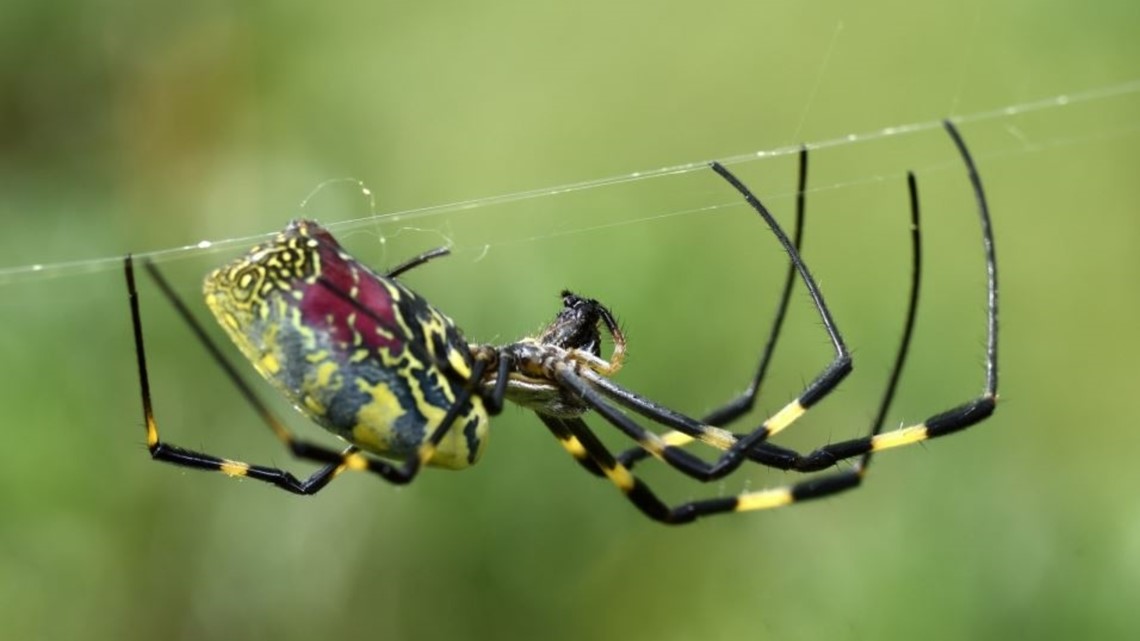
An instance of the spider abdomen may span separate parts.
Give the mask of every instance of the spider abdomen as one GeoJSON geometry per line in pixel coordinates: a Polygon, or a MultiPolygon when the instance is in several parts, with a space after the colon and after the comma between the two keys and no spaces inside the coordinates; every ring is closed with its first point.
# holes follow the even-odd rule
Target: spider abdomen
{"type": "MultiPolygon", "coordinates": [[[[346,254],[329,234],[313,221],[294,221],[269,244],[254,247],[247,255],[209,274],[203,286],[207,304],[227,333],[264,378],[272,382],[303,414],[343,439],[367,451],[390,458],[406,458],[425,442],[455,403],[461,385],[471,374],[470,348],[452,321],[394,279],[383,277],[346,254]]],[[[481,399],[475,395],[462,408],[455,424],[427,463],[440,467],[461,468],[474,463],[481,453],[489,420],[481,399]]]]}

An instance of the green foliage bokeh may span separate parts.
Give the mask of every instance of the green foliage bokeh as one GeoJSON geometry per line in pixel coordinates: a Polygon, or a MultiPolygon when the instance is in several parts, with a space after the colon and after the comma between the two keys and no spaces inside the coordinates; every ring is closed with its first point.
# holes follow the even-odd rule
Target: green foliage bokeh
{"type": "MultiPolygon", "coordinates": [[[[126,300],[117,264],[6,280],[0,286],[0,621],[11,639],[395,638],[800,639],[1123,638],[1137,629],[1133,595],[1140,591],[1140,476],[1128,455],[1140,444],[1135,425],[1138,204],[1137,97],[1128,94],[964,124],[992,201],[1003,280],[1002,404],[993,420],[968,433],[882,456],[864,489],[841,498],[670,530],[645,520],[609,486],[582,473],[530,414],[511,408],[496,420],[485,460],[464,473],[430,471],[406,489],[350,474],[313,499],[149,462],[144,450],[126,300]]],[[[76,261],[268,233],[300,214],[328,223],[569,183],[967,114],[1133,81],[1140,58],[1134,2],[1101,2],[1095,10],[1065,3],[659,3],[280,3],[14,2],[0,10],[0,264],[12,266],[76,261]],[[363,197],[348,175],[368,186],[376,202],[363,197]]],[[[603,300],[620,315],[632,346],[620,383],[697,416],[744,388],[764,338],[785,265],[779,247],[723,183],[699,171],[558,195],[359,225],[342,240],[379,267],[448,241],[456,255],[410,274],[407,281],[460,323],[471,340],[503,342],[535,330],[555,312],[563,286],[603,300]]],[[[813,155],[806,254],[856,355],[852,379],[780,441],[800,448],[859,435],[872,417],[900,330],[909,262],[903,172],[915,168],[922,186],[927,272],[915,346],[890,424],[917,421],[977,394],[982,382],[984,280],[972,196],[951,144],[936,130],[819,150],[813,155]]],[[[153,364],[157,416],[165,439],[237,458],[307,471],[280,449],[148,282],[142,300],[153,364]]],[[[793,396],[828,360],[828,343],[800,288],[768,385],[749,426],[793,396]]],[[[647,465],[645,476],[676,501],[789,482],[794,476],[754,469],[703,487],[647,465]]],[[[793,203],[794,157],[783,155],[734,167],[786,222],[793,203]]],[[[195,253],[162,265],[205,319],[197,294],[202,273],[236,253],[195,253]]],[[[298,432],[325,436],[277,403],[298,432]]]]}

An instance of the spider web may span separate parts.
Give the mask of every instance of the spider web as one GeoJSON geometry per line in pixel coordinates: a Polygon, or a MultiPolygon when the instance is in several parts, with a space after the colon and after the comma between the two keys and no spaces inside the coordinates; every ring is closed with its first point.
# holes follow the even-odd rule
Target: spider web
{"type": "MultiPolygon", "coordinates": [[[[709,158],[600,178],[390,212],[378,212],[370,188],[355,178],[334,178],[318,184],[299,204],[298,215],[305,216],[311,203],[335,189],[347,187],[367,202],[370,214],[325,225],[338,235],[368,229],[391,229],[378,235],[381,245],[405,233],[424,233],[473,261],[479,261],[494,249],[682,217],[704,215],[741,204],[731,193],[714,203],[614,216],[602,222],[583,222],[579,217],[535,232],[488,240],[469,234],[457,235],[450,227],[453,220],[462,220],[498,208],[524,203],[532,210],[536,209],[532,201],[566,199],[585,193],[596,194],[621,186],[646,184],[663,179],[707,173],[711,159],[732,167],[793,157],[802,145],[788,145],[773,148],[711,156],[709,158]]],[[[1140,133],[1140,122],[1130,117],[1119,123],[1103,116],[1106,110],[1140,114],[1140,78],[1130,81],[1003,106],[951,117],[961,127],[987,125],[998,129],[998,142],[974,153],[979,162],[1020,157],[1051,150],[1134,136],[1140,133]],[[1058,126],[1058,115],[1080,109],[1084,110],[1065,121],[1079,124],[1058,126]]],[[[813,152],[907,140],[942,130],[939,119],[885,126],[878,129],[802,143],[813,152]]],[[[120,269],[122,256],[115,255],[43,264],[27,264],[0,268],[0,285],[26,281],[120,269]]],[[[134,253],[160,263],[243,248],[273,236],[272,231],[261,235],[203,240],[186,245],[134,253]]],[[[897,173],[864,172],[809,188],[809,193],[843,190],[897,178],[897,173]]],[[[958,169],[959,161],[953,154],[944,153],[940,159],[906,164],[906,168],[921,174],[958,169]]],[[[791,186],[777,191],[757,189],[758,195],[767,202],[792,198],[791,186]]],[[[811,99],[802,112],[800,128],[811,109],[811,99]]],[[[830,57],[830,50],[820,69],[821,79],[830,57]]],[[[833,37],[833,44],[843,29],[840,23],[833,37]]]]}

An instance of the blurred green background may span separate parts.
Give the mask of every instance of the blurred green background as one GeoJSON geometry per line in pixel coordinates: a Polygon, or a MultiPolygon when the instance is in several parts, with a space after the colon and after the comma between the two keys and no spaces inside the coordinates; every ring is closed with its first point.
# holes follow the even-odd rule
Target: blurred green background
{"type": "MultiPolygon", "coordinates": [[[[0,281],[0,408],[0,620],[9,639],[392,638],[797,639],[1128,638],[1140,628],[1140,513],[1136,392],[1140,95],[1133,93],[964,124],[992,202],[1003,280],[1002,399],[994,419],[962,435],[883,455],[864,489],[841,498],[670,529],[645,520],[608,485],[583,474],[531,415],[512,407],[498,419],[483,463],[463,473],[429,471],[407,489],[351,474],[314,498],[151,463],[145,453],[126,302],[118,264],[0,281]]],[[[1140,10],[1135,2],[804,3],[530,2],[408,4],[41,2],[6,0],[0,11],[0,264],[14,266],[84,260],[268,233],[301,214],[329,223],[838,137],[1126,83],[1138,77],[1140,10]],[[300,205],[318,185],[350,175],[375,193],[374,207],[351,182],[333,182],[300,205]]],[[[555,312],[563,286],[602,299],[620,314],[632,345],[621,383],[691,414],[705,412],[743,388],[763,340],[785,267],[778,245],[723,183],[704,170],[560,195],[358,225],[341,237],[362,258],[381,267],[450,240],[456,255],[410,274],[406,281],[457,320],[472,340],[505,342],[535,330],[555,312]]],[[[981,389],[985,282],[972,197],[953,146],[934,130],[819,150],[813,157],[806,254],[856,355],[856,374],[779,442],[802,448],[859,435],[871,419],[900,329],[909,261],[903,171],[917,169],[923,196],[928,271],[914,350],[889,424],[915,421],[967,399],[981,389]]],[[[147,281],[142,293],[158,420],[171,442],[305,472],[280,449],[147,281]]],[[[828,344],[801,288],[753,423],[791,398],[828,361],[828,344]]],[[[675,502],[789,482],[795,476],[753,469],[704,487],[647,464],[644,475],[675,502]]],[[[791,210],[795,159],[786,155],[733,166],[785,221],[791,210]]],[[[200,313],[199,278],[237,249],[166,261],[163,267],[200,313]]],[[[278,403],[297,430],[324,436],[278,403]]]]}

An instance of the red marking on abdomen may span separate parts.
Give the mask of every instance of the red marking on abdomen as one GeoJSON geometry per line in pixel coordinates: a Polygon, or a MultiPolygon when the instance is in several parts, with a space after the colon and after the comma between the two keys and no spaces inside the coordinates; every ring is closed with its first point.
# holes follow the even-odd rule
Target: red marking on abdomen
{"type": "Polygon", "coordinates": [[[337,251],[326,251],[323,246],[320,251],[321,276],[318,281],[306,287],[300,305],[302,322],[315,331],[327,333],[333,343],[345,346],[353,344],[354,333],[359,334],[366,347],[384,349],[395,356],[403,346],[402,331],[396,317],[395,306],[389,291],[370,270],[350,259],[346,261],[337,251]],[[355,316],[352,325],[348,323],[349,316],[355,316]]]}

